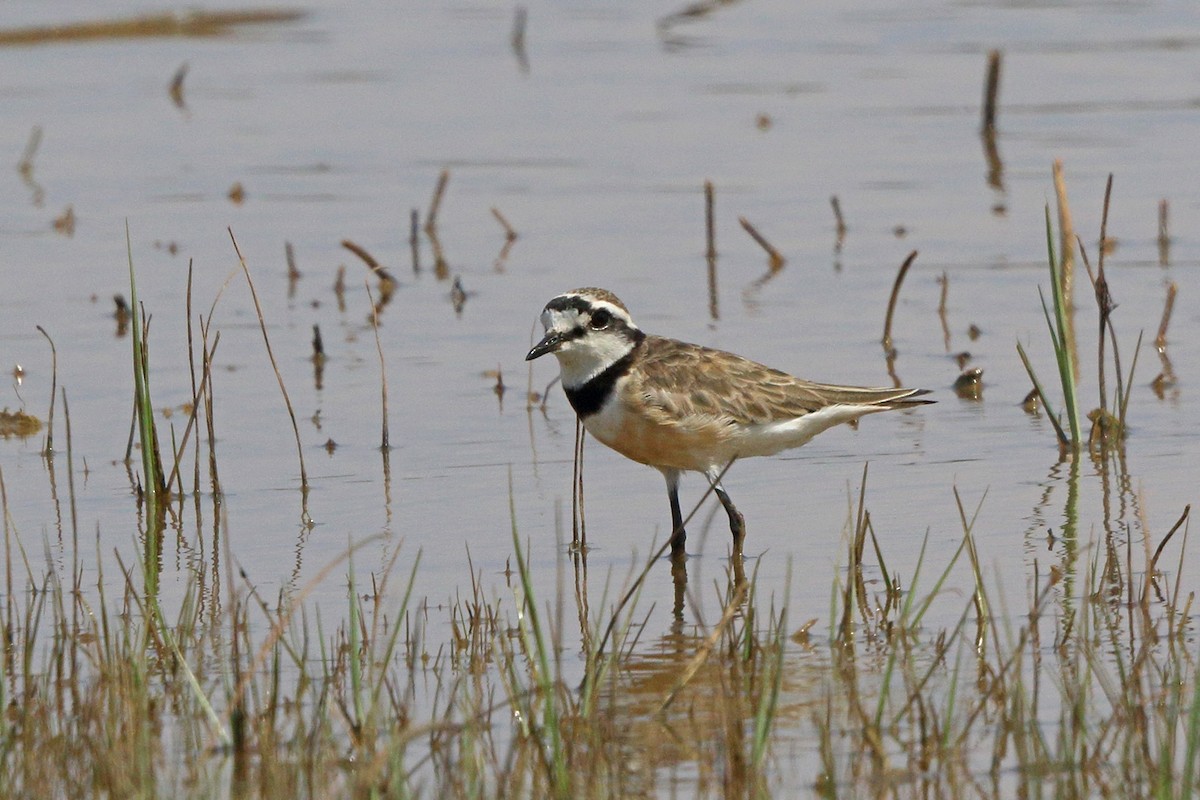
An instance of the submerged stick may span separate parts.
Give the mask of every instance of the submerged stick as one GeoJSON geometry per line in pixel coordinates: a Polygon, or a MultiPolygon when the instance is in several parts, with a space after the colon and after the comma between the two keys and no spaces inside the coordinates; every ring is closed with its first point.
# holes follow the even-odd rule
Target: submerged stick
{"type": "Polygon", "coordinates": [[[895,280],[889,300],[885,320],[885,324],[881,343],[885,351],[889,353],[894,353],[891,331],[894,313],[901,285],[908,271],[918,254],[918,250],[913,250],[902,264],[895,280]]]}

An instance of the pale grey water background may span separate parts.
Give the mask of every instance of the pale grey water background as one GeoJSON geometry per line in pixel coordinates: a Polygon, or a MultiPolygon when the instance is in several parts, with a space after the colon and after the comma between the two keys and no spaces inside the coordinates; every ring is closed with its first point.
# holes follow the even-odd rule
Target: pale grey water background
{"type": "MultiPolygon", "coordinates": [[[[510,48],[511,4],[308,4],[298,22],[242,27],[232,37],[124,40],[0,47],[0,209],[0,367],[28,371],[19,390],[4,380],[0,405],[45,415],[51,370],[41,324],[59,345],[58,375],[70,398],[81,564],[136,554],[135,503],[123,465],[131,390],[128,338],[115,338],[110,295],[127,292],[124,223],[129,220],[141,299],[153,314],[152,386],[158,408],[188,401],[183,312],[188,258],[196,264],[195,311],[204,311],[237,263],[225,227],[232,227],[253,274],[299,424],[313,489],[307,506],[317,526],[303,532],[295,446],[243,279],[236,274],[217,306],[216,422],[231,553],[265,594],[305,583],[353,540],[389,533],[355,557],[360,573],[379,567],[396,547],[424,554],[415,592],[435,607],[469,588],[466,548],[491,591],[507,597],[502,573],[511,554],[509,471],[517,523],[544,597],[553,597],[561,552],[555,509],[569,523],[573,415],[556,386],[545,413],[526,413],[524,356],[540,306],[564,288],[599,284],[620,294],[644,329],[731,350],[820,381],[888,384],[879,338],[894,273],[910,249],[920,250],[896,311],[897,373],[906,384],[934,389],[938,405],[828,433],[791,455],[736,464],[725,483],[748,519],[748,552],[758,555],[760,592],[782,596],[791,564],[790,619],[828,618],[830,587],[846,555],[842,531],[869,459],[868,504],[890,566],[910,576],[925,532],[938,568],[961,538],[953,487],[972,510],[986,491],[976,530],[983,560],[1020,613],[1034,569],[1064,559],[1044,531],[1061,527],[1066,488],[1049,424],[1018,407],[1029,386],[1013,346],[1024,341],[1045,380],[1054,376],[1036,287],[1047,285],[1042,207],[1053,200],[1050,162],[1064,160],[1076,224],[1094,259],[1105,176],[1116,173],[1109,231],[1120,243],[1107,262],[1126,365],[1139,329],[1147,330],[1130,404],[1129,481],[1114,527],[1157,542],[1196,494],[1197,436],[1197,141],[1200,136],[1200,7],[1179,2],[1039,4],[745,2],[666,27],[656,25],[677,3],[529,3],[526,73],[510,48]],[[380,324],[391,392],[391,485],[385,487],[379,452],[379,378],[361,262],[338,244],[349,237],[375,255],[401,282],[380,324]],[[452,172],[438,222],[449,270],[471,293],[460,317],[423,241],[421,273],[413,275],[407,243],[409,209],[426,209],[440,169],[452,172]],[[1004,190],[990,186],[977,125],[987,49],[1005,50],[998,135],[1004,190]],[[986,374],[983,401],[958,400],[937,310],[942,272],[949,274],[950,352],[968,349],[986,374]],[[1147,385],[1160,368],[1151,345],[1169,279],[1180,285],[1168,349],[1180,383],[1161,401],[1147,385]],[[710,319],[705,275],[702,183],[716,184],[721,317],[710,319]],[[736,222],[745,215],[789,258],[784,270],[760,288],[766,258],[736,222]],[[1159,198],[1171,201],[1170,266],[1158,266],[1156,217],[1159,198]],[[312,324],[320,324],[330,359],[318,392],[309,360],[312,324]],[[14,169],[34,125],[44,131],[29,187],[14,169]],[[489,208],[498,207],[521,234],[500,270],[494,264],[504,237],[489,208]],[[839,195],[850,228],[841,253],[835,253],[830,195],[839,195]],[[288,297],[283,242],[292,242],[303,278],[288,297]],[[186,60],[185,110],[171,104],[166,84],[186,60]],[[346,312],[339,311],[331,288],[339,264],[347,265],[346,312]],[[72,237],[53,231],[50,222],[70,204],[78,220],[72,237]],[[500,367],[510,390],[500,405],[485,372],[500,367]],[[240,207],[225,196],[236,181],[247,191],[240,207]]],[[[590,579],[622,579],[668,531],[662,478],[591,443],[586,455],[590,579]]],[[[0,459],[15,531],[40,559],[43,540],[66,575],[73,558],[66,502],[56,511],[38,439],[0,441],[0,459]]],[[[110,18],[170,8],[152,3],[7,3],[3,27],[110,18]]],[[[720,612],[711,583],[722,580],[728,534],[721,514],[706,537],[692,524],[690,582],[709,622],[720,612]]],[[[164,555],[163,596],[172,599],[211,549],[211,504],[202,544],[191,522],[164,555]]],[[[1082,280],[1078,296],[1084,411],[1094,406],[1094,304],[1082,280]]],[[[1081,463],[1081,547],[1104,534],[1100,479],[1081,463]]],[[[642,604],[658,604],[645,640],[670,628],[671,582],[665,562],[650,579],[642,604]]],[[[343,576],[313,592],[327,615],[345,609],[343,576]]],[[[56,422],[58,494],[65,499],[65,428],[56,422]]],[[[539,391],[557,372],[548,360],[533,365],[539,391]]],[[[701,494],[702,480],[685,482],[685,504],[701,494]]],[[[960,595],[933,624],[958,618],[960,595]]],[[[431,639],[446,620],[430,611],[431,639]]],[[[970,590],[965,567],[951,589],[970,590]]]]}

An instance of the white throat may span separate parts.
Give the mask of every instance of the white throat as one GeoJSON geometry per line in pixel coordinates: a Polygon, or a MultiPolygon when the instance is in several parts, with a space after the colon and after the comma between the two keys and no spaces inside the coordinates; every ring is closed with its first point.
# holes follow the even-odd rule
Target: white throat
{"type": "Polygon", "coordinates": [[[621,359],[634,348],[635,344],[624,336],[606,331],[591,331],[586,335],[569,343],[554,354],[559,360],[561,380],[564,388],[573,389],[582,386],[621,359]]]}

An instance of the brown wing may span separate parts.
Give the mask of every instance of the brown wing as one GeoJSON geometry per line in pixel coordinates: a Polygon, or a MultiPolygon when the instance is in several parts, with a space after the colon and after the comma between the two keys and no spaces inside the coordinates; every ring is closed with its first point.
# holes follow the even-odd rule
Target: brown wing
{"type": "Polygon", "coordinates": [[[802,380],[733,354],[651,335],[644,342],[644,354],[638,366],[642,378],[636,387],[631,386],[652,408],[651,413],[662,422],[677,423],[686,418],[720,419],[728,423],[759,424],[796,418],[831,405],[877,406],[879,410],[932,402],[913,399],[926,391],[903,388],[869,388],[821,384],[802,380]]]}

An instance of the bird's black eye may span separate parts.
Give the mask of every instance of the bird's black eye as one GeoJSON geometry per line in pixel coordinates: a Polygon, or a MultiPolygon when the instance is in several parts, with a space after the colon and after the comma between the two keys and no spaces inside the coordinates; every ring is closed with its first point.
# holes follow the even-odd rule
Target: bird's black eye
{"type": "Polygon", "coordinates": [[[589,327],[595,330],[601,330],[609,327],[612,320],[612,314],[606,309],[601,308],[592,313],[589,320],[589,327]]]}

